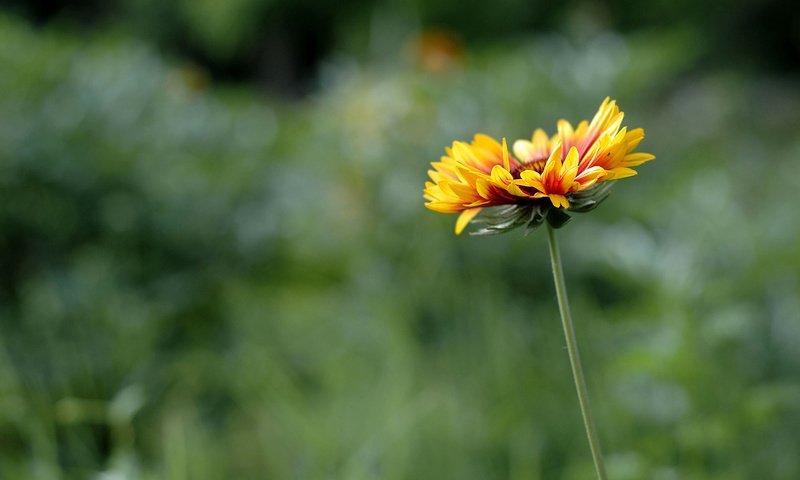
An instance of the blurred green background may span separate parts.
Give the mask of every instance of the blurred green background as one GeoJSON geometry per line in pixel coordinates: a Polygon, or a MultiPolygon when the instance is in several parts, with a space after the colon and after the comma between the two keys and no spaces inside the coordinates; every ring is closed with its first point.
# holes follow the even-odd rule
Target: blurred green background
{"type": "Polygon", "coordinates": [[[630,127],[643,126],[648,134],[640,149],[658,156],[632,180],[620,182],[604,205],[560,231],[576,328],[610,474],[613,479],[800,479],[800,174],[800,3],[765,1],[560,2],[376,0],[86,1],[67,2],[5,0],[0,10],[0,479],[589,479],[593,476],[555,302],[545,236],[454,237],[454,218],[425,210],[421,192],[428,166],[450,142],[480,133],[524,139],[539,125],[553,131],[557,119],[589,119],[607,94],[619,101],[630,127]]]}

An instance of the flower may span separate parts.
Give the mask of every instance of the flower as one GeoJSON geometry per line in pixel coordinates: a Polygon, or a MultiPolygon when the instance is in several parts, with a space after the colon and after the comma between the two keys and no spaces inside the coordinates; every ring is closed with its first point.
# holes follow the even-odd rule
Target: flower
{"type": "Polygon", "coordinates": [[[557,229],[570,219],[569,213],[590,211],[608,195],[611,181],[637,174],[633,168],[655,158],[650,154],[633,152],[645,135],[641,128],[630,130],[621,126],[624,115],[614,101],[606,97],[591,122],[581,121],[575,129],[567,120],[558,120],[557,133],[550,137],[541,129],[536,129],[530,140],[517,140],[513,145],[513,155],[509,152],[505,138],[500,142],[484,134],[477,134],[470,143],[455,141],[439,162],[431,162],[433,169],[428,171],[431,181],[426,182],[424,192],[427,208],[442,213],[461,213],[456,223],[455,232],[459,235],[470,222],[487,224],[475,234],[500,233],[526,224],[529,230],[536,228],[545,220],[557,229]]]}

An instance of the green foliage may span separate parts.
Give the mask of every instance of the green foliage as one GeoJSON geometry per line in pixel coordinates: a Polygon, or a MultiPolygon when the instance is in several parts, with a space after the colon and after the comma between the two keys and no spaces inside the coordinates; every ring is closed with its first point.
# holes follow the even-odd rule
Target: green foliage
{"type": "Polygon", "coordinates": [[[544,36],[470,52],[461,65],[435,75],[401,64],[375,68],[343,59],[326,65],[318,94],[300,104],[279,105],[244,88],[207,87],[201,71],[162,60],[150,47],[120,37],[85,40],[62,33],[32,30],[13,19],[1,18],[0,31],[0,478],[183,478],[584,479],[592,475],[556,307],[543,232],[476,238],[452,235],[454,219],[422,208],[426,162],[436,160],[452,139],[467,139],[477,132],[523,139],[536,126],[588,117],[607,94],[620,101],[628,124],[647,129],[641,150],[657,155],[635,178],[618,184],[600,207],[571,221],[559,232],[577,332],[612,479],[794,479],[800,477],[800,352],[800,226],[791,193],[800,187],[795,160],[800,152],[800,87],[784,79],[691,67],[692,37],[673,31],[625,38],[606,32],[576,45],[559,36],[544,36]]]}

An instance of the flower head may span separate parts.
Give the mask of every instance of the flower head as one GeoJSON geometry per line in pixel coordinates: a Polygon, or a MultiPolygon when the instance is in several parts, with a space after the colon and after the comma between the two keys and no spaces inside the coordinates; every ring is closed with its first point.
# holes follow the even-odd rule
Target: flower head
{"type": "Polygon", "coordinates": [[[570,219],[569,213],[590,211],[608,195],[610,181],[636,175],[636,171],[631,168],[653,159],[654,155],[633,152],[645,135],[641,128],[630,130],[621,126],[624,115],[613,100],[606,98],[591,122],[581,121],[575,129],[567,120],[559,120],[556,133],[551,138],[541,129],[535,130],[530,140],[517,140],[513,145],[513,156],[509,151],[505,139],[500,142],[486,135],[477,134],[471,143],[455,141],[439,162],[433,162],[424,191],[427,208],[444,213],[460,213],[455,230],[458,235],[470,222],[486,224],[477,234],[499,233],[524,225],[533,230],[545,220],[557,228],[570,219]]]}

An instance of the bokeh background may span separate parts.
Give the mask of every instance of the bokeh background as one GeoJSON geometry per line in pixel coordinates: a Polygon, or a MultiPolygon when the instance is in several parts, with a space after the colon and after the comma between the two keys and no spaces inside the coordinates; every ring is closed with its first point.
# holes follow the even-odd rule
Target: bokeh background
{"type": "Polygon", "coordinates": [[[578,217],[560,232],[576,326],[609,470],[613,479],[800,479],[800,87],[800,3],[765,0],[564,2],[377,0],[81,1],[5,0],[0,8],[0,479],[590,479],[593,475],[559,323],[544,235],[453,236],[454,218],[425,210],[421,192],[427,168],[451,141],[481,132],[516,139],[559,120],[590,118],[605,95],[618,99],[629,125],[647,129],[641,149],[658,155],[593,213],[578,217]]]}

